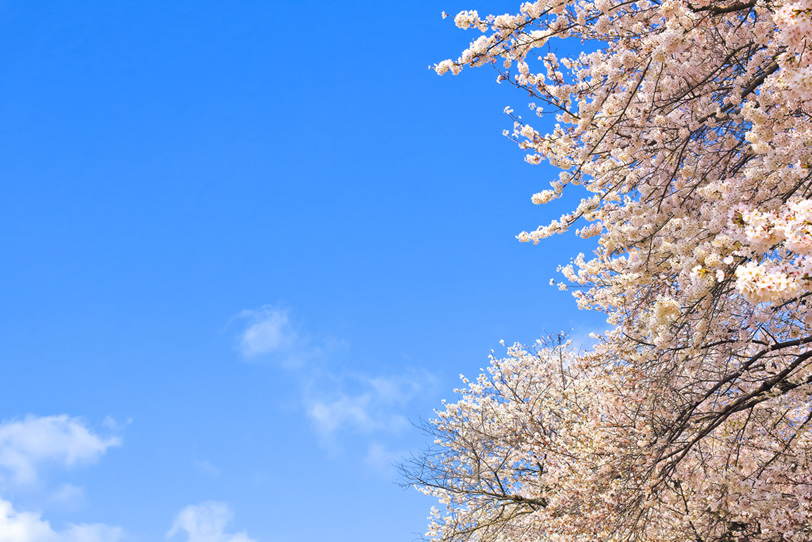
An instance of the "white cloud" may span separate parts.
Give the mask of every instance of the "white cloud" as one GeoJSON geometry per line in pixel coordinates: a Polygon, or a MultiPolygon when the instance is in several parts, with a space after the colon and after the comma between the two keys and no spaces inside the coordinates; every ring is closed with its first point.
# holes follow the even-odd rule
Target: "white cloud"
{"type": "Polygon", "coordinates": [[[106,416],[102,423],[103,426],[112,431],[118,431],[129,425],[133,422],[133,418],[128,418],[122,423],[110,416],[106,416]]]}
{"type": "Polygon", "coordinates": [[[245,532],[229,534],[225,532],[225,528],[232,519],[233,515],[226,503],[210,501],[195,505],[190,505],[181,510],[176,518],[172,527],[167,534],[167,539],[183,531],[187,534],[187,542],[256,542],[256,540],[249,538],[245,532]]]}
{"type": "Polygon", "coordinates": [[[239,344],[240,351],[247,359],[260,355],[289,350],[299,337],[292,327],[287,311],[279,309],[267,305],[255,310],[244,310],[237,317],[249,319],[249,325],[241,334],[239,344]]]}
{"type": "Polygon", "coordinates": [[[16,512],[9,501],[0,500],[0,542],[32,542],[49,541],[55,538],[56,534],[51,528],[49,522],[40,520],[39,514],[20,512],[16,512]]]}
{"type": "Polygon", "coordinates": [[[425,385],[433,380],[429,374],[424,372],[419,374],[405,375],[397,377],[374,377],[366,379],[369,385],[374,392],[376,396],[383,398],[387,403],[403,404],[407,403],[425,387],[425,385]]]}
{"type": "Polygon", "coordinates": [[[392,377],[372,377],[360,376],[342,381],[334,378],[330,380],[334,388],[330,390],[324,382],[312,386],[305,396],[306,412],[313,422],[318,433],[325,438],[342,429],[348,428],[367,433],[379,431],[398,432],[409,426],[408,420],[398,411],[434,380],[427,372],[392,377]]]}
{"type": "Polygon", "coordinates": [[[39,514],[15,511],[11,503],[0,499],[0,542],[116,542],[123,539],[124,533],[121,528],[100,524],[87,524],[69,525],[64,531],[58,532],[54,531],[47,520],[42,520],[39,514]]]}
{"type": "Polygon", "coordinates": [[[0,477],[18,485],[26,485],[36,482],[38,478],[37,471],[44,464],[55,464],[71,467],[77,464],[93,462],[106,452],[109,447],[121,445],[121,440],[115,437],[103,438],[91,431],[82,419],[69,417],[67,415],[40,417],[29,415],[21,421],[8,421],[0,423],[0,477]]]}
{"type": "Polygon", "coordinates": [[[291,320],[288,310],[269,305],[265,305],[257,309],[246,309],[237,314],[232,320],[236,319],[245,321],[245,327],[238,335],[236,348],[246,360],[269,359],[279,362],[289,368],[300,367],[305,363],[345,346],[341,341],[328,338],[315,338],[301,333],[291,320]]]}
{"type": "MultiPolygon", "coordinates": [[[[329,434],[346,425],[351,425],[365,432],[369,432],[387,425],[382,418],[381,413],[373,411],[373,396],[369,393],[364,393],[356,396],[342,395],[336,399],[328,402],[317,400],[308,405],[308,414],[315,423],[319,432],[323,434],[329,434]]],[[[394,426],[401,425],[404,420],[393,418],[394,426]]]]}

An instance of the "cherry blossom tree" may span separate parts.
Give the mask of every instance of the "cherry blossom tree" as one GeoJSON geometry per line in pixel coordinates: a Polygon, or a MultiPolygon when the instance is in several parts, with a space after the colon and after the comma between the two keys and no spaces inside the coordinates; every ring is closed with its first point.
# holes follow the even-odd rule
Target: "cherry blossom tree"
{"type": "Polygon", "coordinates": [[[556,116],[552,130],[538,130],[509,108],[515,129],[507,134],[525,151],[529,164],[547,161],[563,171],[531,200],[542,205],[573,192],[587,194],[572,211],[532,231],[519,234],[519,241],[534,242],[573,229],[583,238],[597,237],[598,249],[563,266],[561,288],[572,288],[579,307],[604,312],[612,328],[591,351],[578,354],[565,342],[543,341],[530,350],[516,345],[474,381],[465,381],[458,402],[448,403],[428,425],[436,446],[403,467],[409,481],[440,500],[428,535],[438,540],[521,541],[682,541],[707,542],[808,541],[812,536],[812,267],[812,49],[812,0],[577,0],[545,0],[522,4],[518,14],[481,17],[474,11],[460,12],[455,24],[481,33],[457,59],[438,63],[435,71],[458,73],[466,67],[494,66],[500,80],[531,94],[530,116],[556,116]],[[579,40],[585,52],[573,57],[556,53],[564,39],[579,40]]]}

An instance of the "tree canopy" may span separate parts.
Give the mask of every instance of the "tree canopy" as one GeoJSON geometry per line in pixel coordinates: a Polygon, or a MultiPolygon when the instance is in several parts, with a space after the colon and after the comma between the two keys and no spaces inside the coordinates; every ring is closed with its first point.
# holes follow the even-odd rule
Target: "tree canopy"
{"type": "Polygon", "coordinates": [[[546,160],[563,171],[531,200],[544,205],[579,185],[589,194],[570,212],[517,238],[534,243],[574,228],[584,238],[597,237],[598,249],[563,266],[561,288],[572,287],[579,307],[604,312],[613,328],[590,351],[578,353],[565,340],[544,340],[531,349],[516,345],[474,381],[465,380],[458,401],[446,404],[427,428],[436,438],[434,447],[404,467],[410,481],[441,500],[428,535],[438,540],[519,541],[808,541],[812,535],[812,363],[812,97],[812,0],[541,1],[524,3],[517,14],[481,17],[475,10],[458,13],[455,24],[481,33],[457,59],[438,62],[436,72],[457,74],[466,67],[494,66],[500,79],[532,95],[531,113],[555,115],[557,125],[547,134],[509,109],[515,125],[510,134],[533,165],[546,160]],[[559,56],[556,45],[568,39],[581,41],[586,51],[574,57],[559,56]]]}

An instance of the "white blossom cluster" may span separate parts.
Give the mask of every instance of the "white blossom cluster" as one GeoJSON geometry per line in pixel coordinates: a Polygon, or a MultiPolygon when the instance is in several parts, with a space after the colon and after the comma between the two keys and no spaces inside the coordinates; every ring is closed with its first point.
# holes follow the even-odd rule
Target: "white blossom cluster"
{"type": "MultiPolygon", "coordinates": [[[[446,404],[431,427],[441,451],[430,456],[415,478],[424,493],[437,497],[444,510],[434,509],[428,536],[441,540],[550,541],[591,540],[726,540],[730,539],[803,540],[807,534],[812,504],[809,451],[812,447],[812,434],[801,430],[812,416],[808,405],[798,405],[799,397],[773,395],[761,402],[772,404],[754,412],[739,411],[728,418],[692,449],[668,446],[669,435],[661,426],[668,417],[667,407],[678,408],[667,390],[651,389],[639,368],[620,365],[607,367],[597,355],[575,355],[567,343],[551,347],[542,345],[535,353],[514,344],[505,359],[492,359],[492,366],[474,381],[464,379],[458,402],[446,404]],[[652,476],[666,462],[668,479],[652,476]]],[[[666,300],[656,309],[672,319],[674,311],[666,300]]],[[[700,420],[720,406],[702,405],[700,420]]],[[[693,431],[684,438],[695,439],[693,431]]]]}
{"type": "MultiPolygon", "coordinates": [[[[812,292],[812,200],[805,199],[790,202],[776,211],[763,212],[753,208],[736,213],[737,222],[741,224],[740,231],[731,235],[743,245],[734,254],[744,258],[745,263],[735,268],[736,286],[739,292],[752,303],[786,301],[812,292]]],[[[805,317],[811,324],[812,310],[805,317]]]]}
{"type": "Polygon", "coordinates": [[[532,165],[546,160],[563,172],[531,200],[536,205],[567,198],[572,185],[590,194],[565,214],[517,237],[531,243],[574,229],[582,237],[597,237],[599,249],[560,268],[580,307],[604,312],[612,328],[592,351],[578,356],[563,345],[542,346],[535,354],[516,347],[462,391],[460,402],[447,405],[433,427],[438,439],[438,454],[423,457],[411,479],[441,500],[429,535],[440,540],[522,541],[807,542],[812,536],[812,211],[812,0],[543,0],[521,4],[518,14],[483,17],[470,10],[455,17],[456,26],[480,32],[459,58],[435,65],[438,74],[488,64],[499,71],[498,78],[532,95],[531,113],[556,115],[552,131],[539,130],[507,108],[515,124],[510,134],[532,165]],[[573,57],[559,56],[554,46],[562,39],[580,40],[587,51],[573,57]]]}

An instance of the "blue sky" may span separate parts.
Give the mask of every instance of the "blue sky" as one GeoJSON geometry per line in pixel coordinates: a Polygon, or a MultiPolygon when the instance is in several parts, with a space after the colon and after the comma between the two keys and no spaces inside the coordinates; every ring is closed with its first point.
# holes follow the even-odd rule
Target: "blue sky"
{"type": "Polygon", "coordinates": [[[547,285],[558,266],[583,249],[566,236],[535,247],[517,242],[514,235],[549,220],[564,207],[538,208],[529,199],[558,174],[545,166],[529,166],[501,131],[512,126],[503,107],[524,108],[528,97],[495,82],[496,73],[488,68],[440,78],[426,66],[457,54],[474,35],[457,29],[439,14],[473,8],[485,13],[514,10],[511,2],[345,2],[81,1],[67,2],[0,2],[0,226],[4,259],[0,273],[0,540],[12,542],[180,541],[201,542],[410,542],[424,532],[431,499],[400,488],[393,462],[426,443],[413,425],[452,395],[460,373],[475,375],[501,340],[531,342],[547,331],[575,328],[578,335],[601,328],[601,317],[577,311],[572,297],[547,285]]]}

